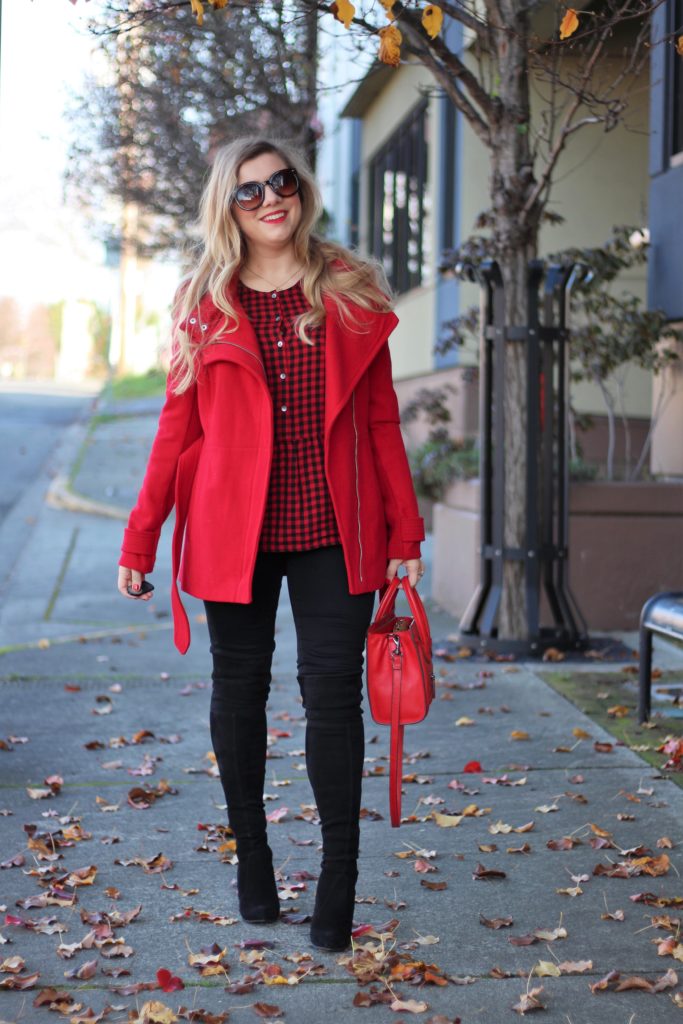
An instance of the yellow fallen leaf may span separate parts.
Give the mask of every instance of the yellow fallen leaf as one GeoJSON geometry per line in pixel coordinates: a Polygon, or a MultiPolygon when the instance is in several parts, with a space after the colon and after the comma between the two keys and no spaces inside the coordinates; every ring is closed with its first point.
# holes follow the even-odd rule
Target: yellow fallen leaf
{"type": "Polygon", "coordinates": [[[558,977],[562,974],[558,966],[553,962],[540,960],[533,969],[532,974],[539,977],[548,976],[558,977]]]}
{"type": "Polygon", "coordinates": [[[349,29],[353,18],[355,14],[355,6],[347,0],[337,0],[332,5],[331,9],[336,19],[342,23],[346,29],[349,29]]]}
{"type": "Polygon", "coordinates": [[[513,730],[510,734],[510,738],[513,740],[529,740],[529,733],[523,730],[513,730]]]}
{"type": "Polygon", "coordinates": [[[449,815],[434,811],[431,816],[438,826],[446,828],[451,827],[455,827],[461,823],[463,815],[449,815]]]}
{"type": "Polygon", "coordinates": [[[462,716],[456,720],[455,725],[458,726],[472,726],[476,724],[474,720],[466,716],[462,716]]]}
{"type": "Polygon", "coordinates": [[[570,37],[579,27],[579,21],[576,9],[568,8],[565,13],[560,26],[560,39],[562,40],[570,37]]]}
{"type": "Polygon", "coordinates": [[[175,1024],[179,1019],[172,1010],[164,1004],[156,1000],[151,1000],[143,1004],[138,1017],[132,1020],[130,1024],[175,1024]]]}
{"type": "Polygon", "coordinates": [[[443,13],[440,7],[434,4],[430,4],[423,9],[422,18],[422,25],[425,30],[431,39],[435,39],[441,30],[443,22],[443,13]]]}
{"type": "Polygon", "coordinates": [[[396,67],[400,65],[400,49],[402,41],[402,34],[398,28],[393,24],[379,30],[380,43],[379,50],[379,60],[388,65],[396,67]]]}
{"type": "Polygon", "coordinates": [[[581,739],[588,739],[592,738],[591,734],[579,727],[572,728],[572,733],[576,738],[581,739]]]}
{"type": "Polygon", "coordinates": [[[622,705],[616,705],[607,709],[608,716],[618,718],[627,717],[630,713],[630,708],[626,706],[622,705]]]}

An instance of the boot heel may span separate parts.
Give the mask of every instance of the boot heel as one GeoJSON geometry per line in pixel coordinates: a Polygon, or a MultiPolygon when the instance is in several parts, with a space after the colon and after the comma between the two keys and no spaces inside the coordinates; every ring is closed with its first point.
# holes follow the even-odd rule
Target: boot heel
{"type": "Polygon", "coordinates": [[[272,923],[280,917],[280,904],[272,862],[272,852],[269,846],[252,850],[240,857],[238,851],[237,882],[240,915],[246,923],[272,923]]]}
{"type": "Polygon", "coordinates": [[[358,872],[353,870],[343,872],[327,870],[323,868],[319,877],[316,893],[315,905],[310,927],[310,940],[315,947],[330,952],[340,952],[346,950],[350,944],[355,906],[355,891],[358,872]]]}

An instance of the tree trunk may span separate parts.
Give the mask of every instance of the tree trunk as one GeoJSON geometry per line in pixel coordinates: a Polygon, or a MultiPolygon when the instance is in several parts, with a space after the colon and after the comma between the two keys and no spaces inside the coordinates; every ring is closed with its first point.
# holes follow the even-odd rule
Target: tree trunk
{"type": "MultiPolygon", "coordinates": [[[[517,13],[518,34],[497,33],[496,40],[501,87],[498,123],[493,127],[491,156],[493,212],[493,226],[505,292],[505,326],[525,326],[528,322],[528,263],[537,256],[538,212],[525,206],[535,182],[529,143],[530,108],[527,57],[523,42],[528,36],[528,14],[517,13]]],[[[526,474],[527,470],[527,351],[525,342],[507,341],[505,351],[504,381],[505,473],[505,547],[526,551],[525,531],[527,516],[526,474]]],[[[498,625],[500,638],[525,639],[528,631],[525,585],[525,562],[519,559],[505,559],[503,585],[498,625]]],[[[502,15],[506,21],[510,11],[502,15]]],[[[511,5],[502,3],[501,9],[511,5]]]]}

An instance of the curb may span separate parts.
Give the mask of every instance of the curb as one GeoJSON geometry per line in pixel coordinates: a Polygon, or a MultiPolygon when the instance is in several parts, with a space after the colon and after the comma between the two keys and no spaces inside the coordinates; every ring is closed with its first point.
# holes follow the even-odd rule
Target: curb
{"type": "Polygon", "coordinates": [[[124,508],[90,499],[77,493],[70,488],[67,475],[60,473],[52,480],[45,496],[45,502],[52,508],[75,512],[101,516],[118,520],[127,521],[129,513],[124,508]]]}

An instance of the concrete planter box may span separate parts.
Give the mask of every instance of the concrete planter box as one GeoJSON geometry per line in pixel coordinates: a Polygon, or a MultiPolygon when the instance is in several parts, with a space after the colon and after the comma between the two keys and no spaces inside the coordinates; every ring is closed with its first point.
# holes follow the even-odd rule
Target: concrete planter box
{"type": "MultiPolygon", "coordinates": [[[[591,630],[629,630],[637,627],[641,607],[648,596],[660,590],[683,589],[683,483],[591,483],[572,483],[570,490],[570,539],[569,580],[571,589],[591,630]]],[[[454,482],[441,502],[435,504],[433,513],[434,559],[432,574],[432,596],[437,603],[454,615],[462,614],[479,580],[479,481],[454,482]]]]}

